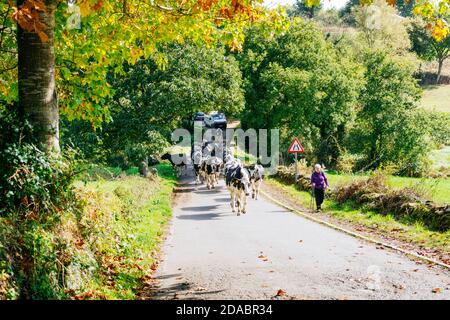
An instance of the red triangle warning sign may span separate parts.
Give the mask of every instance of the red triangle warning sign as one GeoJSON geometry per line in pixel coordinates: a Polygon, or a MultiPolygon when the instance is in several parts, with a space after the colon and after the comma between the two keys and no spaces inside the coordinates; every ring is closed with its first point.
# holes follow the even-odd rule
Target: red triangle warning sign
{"type": "Polygon", "coordinates": [[[293,142],[291,144],[288,150],[289,153],[303,153],[304,151],[304,149],[297,138],[295,138],[293,142]]]}

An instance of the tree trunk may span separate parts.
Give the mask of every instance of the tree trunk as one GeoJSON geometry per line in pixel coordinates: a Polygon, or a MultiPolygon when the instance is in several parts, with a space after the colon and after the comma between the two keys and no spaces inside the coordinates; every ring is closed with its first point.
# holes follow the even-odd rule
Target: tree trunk
{"type": "MultiPolygon", "coordinates": [[[[46,13],[40,13],[40,22],[44,24],[43,31],[48,36],[48,41],[42,42],[37,33],[31,33],[24,30],[18,26],[18,73],[19,95],[19,113],[32,124],[35,137],[40,144],[40,148],[46,153],[55,152],[59,152],[59,114],[55,82],[54,41],[54,36],[56,0],[46,0],[46,13]]],[[[22,4],[24,0],[18,0],[18,5],[22,4]]]]}
{"type": "Polygon", "coordinates": [[[438,71],[436,81],[436,85],[438,85],[440,81],[441,77],[443,64],[444,60],[442,60],[442,59],[438,61],[438,71]]]}

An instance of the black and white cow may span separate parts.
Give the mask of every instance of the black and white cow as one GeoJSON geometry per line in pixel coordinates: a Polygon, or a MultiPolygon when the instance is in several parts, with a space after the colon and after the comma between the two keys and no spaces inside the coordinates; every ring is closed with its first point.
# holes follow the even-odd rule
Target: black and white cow
{"type": "Polygon", "coordinates": [[[185,170],[186,170],[188,162],[188,156],[184,155],[186,154],[181,155],[181,157],[180,161],[178,161],[174,162],[173,158],[176,156],[180,157],[180,155],[174,155],[169,153],[165,153],[161,158],[163,160],[168,160],[174,168],[175,168],[177,177],[180,177],[185,170]]]}
{"type": "Polygon", "coordinates": [[[230,192],[231,198],[230,204],[233,212],[236,212],[235,207],[237,207],[237,213],[238,217],[241,213],[245,214],[246,212],[247,197],[250,193],[250,175],[247,169],[244,168],[239,162],[235,160],[234,165],[227,167],[226,180],[226,185],[230,192]]]}
{"type": "Polygon", "coordinates": [[[214,157],[216,158],[215,161],[215,183],[218,184],[220,178],[221,172],[224,166],[223,160],[219,157],[214,157]]]}
{"type": "Polygon", "coordinates": [[[249,170],[252,193],[252,198],[256,200],[258,199],[259,189],[260,191],[260,186],[263,180],[264,176],[264,169],[262,165],[256,164],[254,164],[246,168],[249,170]]]}
{"type": "Polygon", "coordinates": [[[196,179],[196,184],[203,183],[204,179],[203,180],[203,176],[201,173],[201,168],[204,161],[201,148],[199,149],[194,149],[194,152],[192,153],[192,157],[194,172],[196,179]]]}
{"type": "Polygon", "coordinates": [[[218,177],[220,173],[220,167],[222,163],[221,159],[218,157],[208,157],[205,161],[204,168],[206,176],[206,180],[207,188],[210,189],[214,189],[216,184],[218,183],[218,177]]]}

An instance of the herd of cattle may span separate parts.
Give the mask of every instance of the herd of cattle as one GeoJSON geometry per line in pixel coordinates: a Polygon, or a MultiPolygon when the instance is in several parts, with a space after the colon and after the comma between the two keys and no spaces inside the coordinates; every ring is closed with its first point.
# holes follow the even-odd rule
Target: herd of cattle
{"type": "Polygon", "coordinates": [[[191,152],[191,157],[186,156],[180,163],[174,163],[170,154],[163,155],[163,159],[169,160],[175,168],[179,177],[192,163],[195,176],[195,184],[206,184],[207,189],[214,189],[219,182],[221,175],[225,178],[226,186],[230,193],[231,198],[230,203],[233,212],[237,212],[238,217],[241,213],[246,214],[247,197],[252,193],[252,198],[257,200],[261,183],[264,177],[264,169],[260,164],[245,165],[238,159],[233,156],[230,149],[222,146],[214,142],[204,141],[203,143],[194,145],[191,152]]]}

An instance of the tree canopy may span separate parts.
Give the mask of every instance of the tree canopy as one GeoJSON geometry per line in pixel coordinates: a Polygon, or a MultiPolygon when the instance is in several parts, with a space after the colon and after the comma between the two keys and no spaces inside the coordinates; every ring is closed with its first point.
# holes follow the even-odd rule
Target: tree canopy
{"type": "Polygon", "coordinates": [[[72,6],[65,1],[53,0],[24,0],[15,5],[10,1],[0,1],[0,14],[4,19],[7,30],[2,32],[2,58],[0,89],[0,100],[11,101],[17,100],[17,51],[15,37],[16,25],[8,18],[12,16],[24,30],[37,32],[43,42],[48,39],[39,22],[35,23],[51,3],[57,3],[56,12],[55,43],[56,79],[60,110],[70,118],[88,119],[95,126],[100,126],[101,122],[110,118],[106,100],[114,94],[105,80],[108,69],[113,68],[120,74],[123,62],[134,63],[141,57],[152,56],[160,68],[167,64],[167,57],[158,49],[161,45],[175,41],[182,42],[188,39],[194,43],[202,43],[207,46],[213,46],[219,42],[225,43],[233,50],[239,50],[243,39],[242,28],[249,23],[259,21],[270,21],[278,18],[278,13],[271,11],[264,11],[258,1],[240,0],[214,1],[216,0],[156,1],[124,0],[120,1],[104,0],[79,0],[72,6]],[[79,6],[80,22],[78,26],[77,23],[75,6],[79,6]]]}
{"type": "Polygon", "coordinates": [[[443,65],[445,60],[450,57],[450,35],[441,41],[438,41],[426,30],[425,23],[422,18],[417,18],[413,20],[409,30],[410,37],[412,42],[412,49],[418,56],[427,61],[437,61],[438,67],[436,79],[436,83],[439,84],[440,79],[443,65]]]}
{"type": "Polygon", "coordinates": [[[239,57],[246,85],[246,107],[242,118],[243,126],[258,128],[280,128],[282,142],[286,145],[293,136],[301,135],[307,142],[311,155],[317,155],[322,162],[334,163],[339,153],[339,141],[345,132],[345,125],[354,115],[354,107],[361,84],[361,70],[344,54],[339,54],[324,38],[321,32],[313,24],[299,23],[290,28],[286,33],[262,42],[257,33],[250,31],[244,47],[243,58],[239,57]]]}
{"type": "Polygon", "coordinates": [[[70,130],[66,132],[67,143],[71,143],[88,153],[92,150],[91,145],[101,141],[107,157],[116,159],[121,166],[125,161],[137,164],[129,154],[136,153],[132,149],[140,148],[142,155],[158,154],[167,143],[173,130],[181,126],[183,121],[191,118],[193,113],[199,111],[208,112],[214,110],[220,110],[230,116],[237,115],[244,107],[244,97],[241,73],[234,57],[227,55],[223,47],[208,48],[190,43],[172,43],[160,49],[168,57],[165,69],[159,68],[154,58],[143,59],[134,64],[126,64],[123,68],[124,73],[117,74],[112,71],[109,77],[109,85],[116,91],[110,105],[111,120],[95,133],[88,127],[78,122],[64,125],[70,130]],[[89,134],[94,134],[98,137],[90,143],[86,141],[89,134]],[[85,132],[81,137],[75,132],[85,132]]]}

